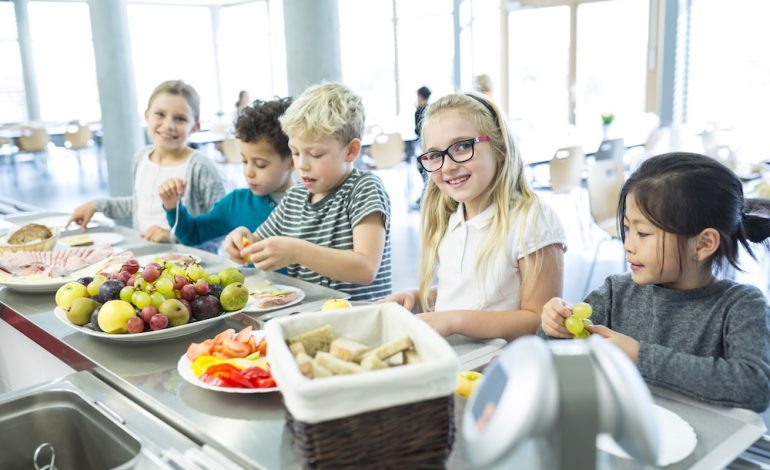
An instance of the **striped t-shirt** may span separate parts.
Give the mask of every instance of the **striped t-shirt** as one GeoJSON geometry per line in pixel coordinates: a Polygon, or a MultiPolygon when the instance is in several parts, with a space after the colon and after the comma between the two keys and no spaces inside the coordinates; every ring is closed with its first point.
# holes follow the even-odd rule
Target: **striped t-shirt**
{"type": "Polygon", "coordinates": [[[390,228],[390,204],[389,197],[380,178],[373,174],[354,169],[348,178],[338,187],[317,203],[310,203],[311,193],[302,185],[294,186],[287,191],[279,204],[264,223],[257,228],[256,233],[262,240],[272,236],[286,236],[301,239],[320,246],[341,250],[353,250],[353,228],[370,214],[377,212],[382,213],[385,229],[385,244],[379,270],[373,282],[368,285],[358,285],[329,278],[298,264],[288,265],[288,274],[305,281],[345,292],[351,295],[351,300],[371,301],[379,299],[391,293],[391,251],[390,228]]]}

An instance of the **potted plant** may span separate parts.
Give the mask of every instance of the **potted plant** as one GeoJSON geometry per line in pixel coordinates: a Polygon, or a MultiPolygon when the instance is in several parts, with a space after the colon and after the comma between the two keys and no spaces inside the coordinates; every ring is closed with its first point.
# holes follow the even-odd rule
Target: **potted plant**
{"type": "Polygon", "coordinates": [[[608,138],[610,127],[615,118],[614,113],[607,113],[601,115],[603,126],[603,132],[604,140],[608,138]]]}

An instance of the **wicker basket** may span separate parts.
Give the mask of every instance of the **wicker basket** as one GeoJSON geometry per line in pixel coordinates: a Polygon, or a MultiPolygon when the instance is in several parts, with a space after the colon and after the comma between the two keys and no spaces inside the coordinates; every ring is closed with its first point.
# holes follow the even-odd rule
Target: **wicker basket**
{"type": "Polygon", "coordinates": [[[18,244],[9,244],[7,240],[11,233],[10,232],[0,237],[0,254],[5,253],[24,251],[32,252],[51,251],[59,240],[60,234],[58,230],[52,230],[53,235],[45,240],[36,240],[28,243],[18,244]]]}
{"type": "Polygon", "coordinates": [[[425,323],[403,308],[393,303],[368,305],[327,312],[315,312],[276,319],[267,324],[268,360],[283,397],[288,425],[299,459],[305,468],[443,468],[451,452],[455,433],[453,392],[460,365],[457,356],[447,342],[425,323]],[[371,347],[408,335],[422,360],[418,363],[353,374],[311,379],[302,375],[292,354],[286,344],[286,339],[326,324],[331,325],[334,336],[347,338],[371,347]]]}
{"type": "Polygon", "coordinates": [[[303,460],[303,467],[311,469],[342,468],[388,468],[415,469],[444,468],[451,452],[455,436],[454,407],[453,395],[359,414],[349,417],[313,424],[296,421],[287,409],[286,414],[287,424],[293,439],[294,447],[303,460]]]}

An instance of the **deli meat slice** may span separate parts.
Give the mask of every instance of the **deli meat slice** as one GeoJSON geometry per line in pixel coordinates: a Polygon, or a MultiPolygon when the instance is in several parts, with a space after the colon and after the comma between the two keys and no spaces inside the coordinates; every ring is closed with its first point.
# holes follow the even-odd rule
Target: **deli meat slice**
{"type": "MultiPolygon", "coordinates": [[[[33,252],[23,251],[7,253],[0,255],[0,264],[12,274],[20,276],[36,275],[44,277],[56,277],[65,276],[73,272],[101,261],[105,260],[115,252],[111,246],[97,246],[93,247],[74,248],[58,251],[33,252]]],[[[124,252],[131,256],[130,252],[124,252]]]]}
{"type": "Polygon", "coordinates": [[[297,298],[297,291],[280,290],[278,291],[268,292],[264,292],[254,295],[257,307],[258,308],[268,308],[287,304],[297,298]]]}

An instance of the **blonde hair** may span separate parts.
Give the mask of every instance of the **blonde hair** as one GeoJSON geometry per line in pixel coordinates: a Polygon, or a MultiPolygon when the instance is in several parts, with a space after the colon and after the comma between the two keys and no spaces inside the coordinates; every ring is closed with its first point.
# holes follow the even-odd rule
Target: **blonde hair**
{"type": "Polygon", "coordinates": [[[182,96],[190,107],[193,113],[195,122],[198,123],[200,116],[200,99],[198,94],[193,87],[182,80],[170,80],[162,83],[154,89],[148,101],[147,109],[148,111],[157,96],[164,94],[182,96]]]}
{"type": "Polygon", "coordinates": [[[490,76],[486,74],[480,74],[475,77],[475,89],[480,92],[487,95],[493,91],[493,87],[492,80],[490,76]]]}
{"type": "Polygon", "coordinates": [[[293,103],[279,119],[282,129],[288,136],[301,135],[311,139],[316,139],[324,137],[334,137],[344,145],[356,138],[360,138],[364,129],[365,114],[362,99],[345,86],[337,83],[325,83],[307,88],[293,103]]]}
{"type": "MultiPolygon", "coordinates": [[[[495,208],[491,222],[490,235],[480,251],[476,263],[476,270],[483,283],[487,268],[494,255],[505,249],[510,230],[510,220],[518,220],[519,253],[527,253],[524,235],[527,221],[531,212],[540,210],[539,199],[526,180],[521,159],[510,128],[495,104],[484,95],[474,94],[453,94],[442,97],[428,107],[422,125],[427,125],[433,117],[443,113],[455,113],[472,122],[480,135],[491,137],[490,144],[497,159],[497,176],[483,194],[495,208]]],[[[421,235],[422,249],[419,272],[420,300],[424,311],[433,311],[429,301],[429,293],[438,260],[438,247],[447,229],[449,217],[458,209],[458,203],[439,189],[432,180],[428,179],[422,203],[421,216],[421,235]]],[[[540,253],[536,253],[534,271],[527,266],[528,260],[524,258],[526,269],[522,274],[522,284],[538,272],[542,263],[540,253]]]]}

